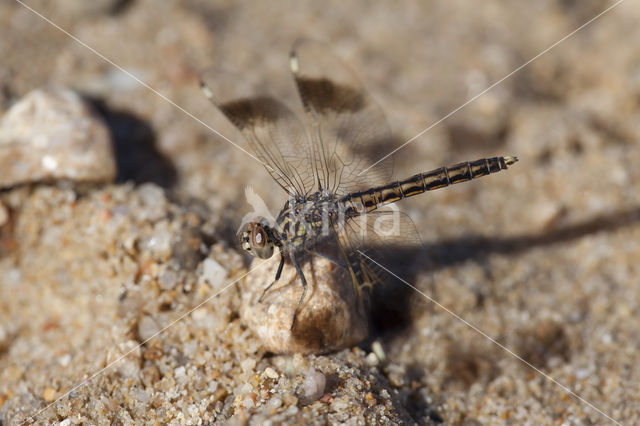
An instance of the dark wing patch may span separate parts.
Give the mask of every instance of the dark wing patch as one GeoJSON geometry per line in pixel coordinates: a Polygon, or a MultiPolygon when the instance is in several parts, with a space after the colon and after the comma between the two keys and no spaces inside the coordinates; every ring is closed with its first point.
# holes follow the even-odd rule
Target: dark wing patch
{"type": "Polygon", "coordinates": [[[311,109],[320,114],[325,114],[329,112],[334,112],[338,113],[345,112],[355,113],[365,107],[365,100],[361,91],[350,87],[346,85],[338,84],[326,78],[314,79],[301,77],[296,79],[297,86],[305,108],[311,109]]]}
{"type": "Polygon", "coordinates": [[[256,156],[265,166],[267,170],[278,184],[290,194],[305,195],[311,193],[315,186],[310,144],[307,132],[297,116],[282,102],[264,91],[258,90],[256,85],[237,78],[234,74],[217,69],[211,69],[201,74],[201,85],[205,94],[235,126],[242,134],[256,156]]]}
{"type": "Polygon", "coordinates": [[[312,162],[320,186],[339,196],[343,196],[351,192],[389,183],[392,173],[393,161],[390,157],[372,167],[368,167],[387,154],[390,148],[390,132],[383,113],[354,75],[324,44],[310,41],[300,41],[294,45],[290,58],[291,69],[310,125],[312,162]]]}
{"type": "Polygon", "coordinates": [[[267,124],[268,122],[275,123],[285,115],[285,107],[282,103],[271,97],[264,96],[253,98],[237,99],[220,105],[219,108],[236,127],[241,131],[245,129],[267,124]]]}

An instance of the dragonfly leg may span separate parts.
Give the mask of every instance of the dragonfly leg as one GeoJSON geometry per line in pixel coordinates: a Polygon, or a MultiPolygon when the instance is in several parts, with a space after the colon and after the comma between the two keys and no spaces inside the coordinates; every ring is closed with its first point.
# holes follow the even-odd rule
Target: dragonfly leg
{"type": "Polygon", "coordinates": [[[279,281],[283,268],[285,262],[285,258],[283,253],[281,253],[281,258],[276,274],[274,281],[271,282],[263,291],[257,303],[261,303],[263,298],[267,292],[273,285],[279,281]]]}
{"type": "Polygon", "coordinates": [[[313,251],[306,249],[306,251],[313,254],[326,259],[332,263],[344,269],[348,269],[348,268],[347,264],[335,258],[324,253],[319,252],[317,251],[313,251]]]}
{"type": "Polygon", "coordinates": [[[298,313],[301,305],[305,297],[307,288],[307,282],[302,270],[294,256],[292,256],[291,259],[302,282],[303,288],[302,294],[299,300],[296,308],[294,312],[293,320],[291,326],[290,331],[293,331],[298,313]]]}

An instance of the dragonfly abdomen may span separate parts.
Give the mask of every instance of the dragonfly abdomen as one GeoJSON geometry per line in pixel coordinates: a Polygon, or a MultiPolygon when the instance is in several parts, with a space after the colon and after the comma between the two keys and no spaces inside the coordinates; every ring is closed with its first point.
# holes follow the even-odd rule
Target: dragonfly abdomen
{"type": "Polygon", "coordinates": [[[385,205],[428,191],[471,180],[506,169],[508,165],[514,164],[518,159],[514,157],[507,156],[479,159],[474,161],[461,163],[451,166],[446,166],[424,173],[420,173],[403,180],[379,187],[375,187],[368,190],[352,193],[346,196],[343,201],[347,206],[347,213],[360,214],[372,211],[385,205]]]}

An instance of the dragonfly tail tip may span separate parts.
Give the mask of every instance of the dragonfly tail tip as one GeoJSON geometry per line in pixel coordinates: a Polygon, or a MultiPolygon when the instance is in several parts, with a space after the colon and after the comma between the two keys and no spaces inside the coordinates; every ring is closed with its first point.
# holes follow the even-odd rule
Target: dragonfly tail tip
{"type": "Polygon", "coordinates": [[[505,156],[504,158],[503,156],[506,165],[511,165],[519,161],[518,157],[512,156],[505,156]]]}

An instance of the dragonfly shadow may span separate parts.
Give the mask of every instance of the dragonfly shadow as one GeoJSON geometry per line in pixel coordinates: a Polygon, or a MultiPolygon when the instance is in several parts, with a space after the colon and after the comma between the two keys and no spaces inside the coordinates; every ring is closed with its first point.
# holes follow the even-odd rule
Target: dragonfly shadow
{"type": "Polygon", "coordinates": [[[132,181],[138,184],[150,182],[165,188],[170,188],[176,183],[177,177],[176,169],[169,159],[157,149],[155,132],[149,124],[130,112],[111,108],[102,100],[98,98],[85,96],[84,99],[93,106],[98,114],[106,123],[112,140],[117,164],[117,182],[132,181]]]}
{"type": "MultiPolygon", "coordinates": [[[[640,205],[631,208],[597,216],[577,223],[557,227],[543,232],[526,234],[504,238],[495,238],[473,235],[426,244],[413,250],[391,250],[383,255],[385,259],[385,266],[406,281],[414,285],[418,273],[431,272],[470,260],[482,263],[492,254],[500,254],[515,256],[532,249],[572,241],[585,236],[601,232],[611,232],[640,223],[640,205]]],[[[416,295],[414,290],[394,277],[388,277],[384,285],[374,289],[372,296],[372,338],[397,335],[411,327],[411,312],[410,305],[416,295]]],[[[428,289],[420,288],[430,297],[433,293],[428,289]]]]}

